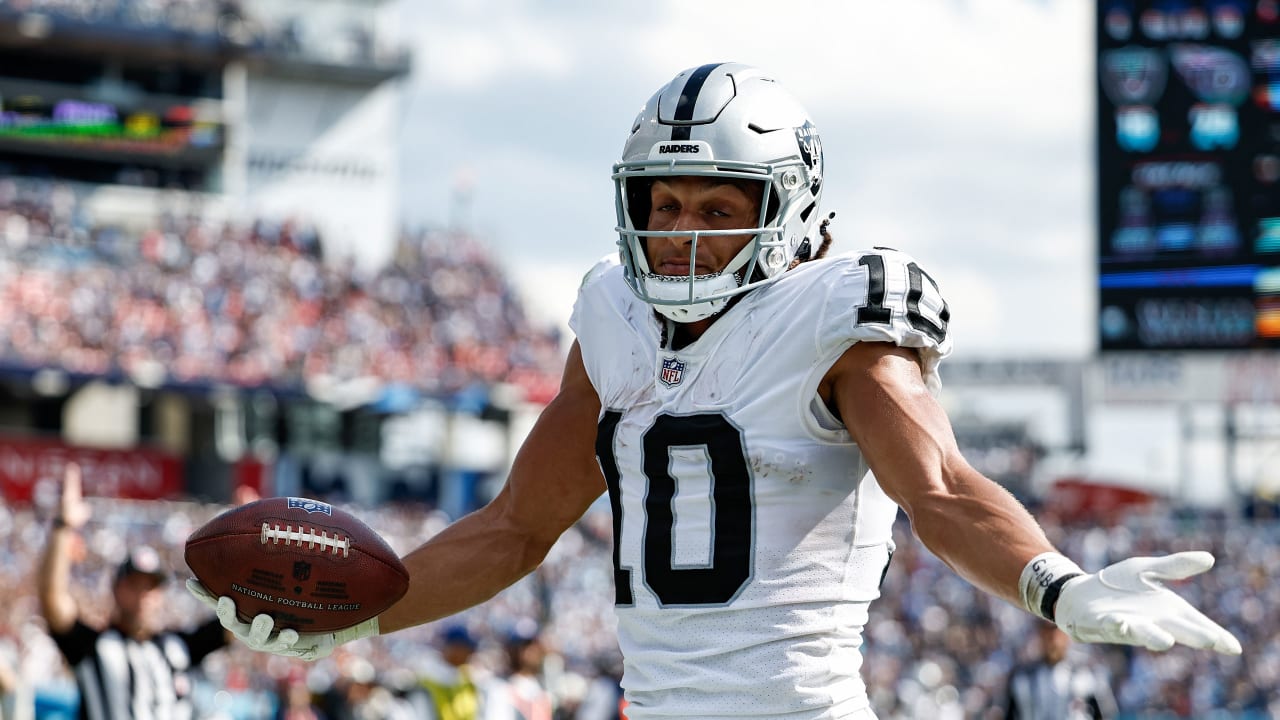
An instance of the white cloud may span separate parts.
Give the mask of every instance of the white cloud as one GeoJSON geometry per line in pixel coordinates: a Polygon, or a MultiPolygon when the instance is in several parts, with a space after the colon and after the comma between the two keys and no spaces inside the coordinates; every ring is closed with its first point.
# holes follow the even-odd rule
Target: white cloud
{"type": "Polygon", "coordinates": [[[444,3],[406,3],[399,9],[406,18],[399,32],[414,48],[416,65],[419,69],[414,83],[431,91],[458,91],[481,92],[491,88],[499,81],[528,76],[562,78],[571,73],[574,44],[564,29],[528,3],[511,0],[484,0],[477,2],[459,2],[455,0],[444,3]]]}

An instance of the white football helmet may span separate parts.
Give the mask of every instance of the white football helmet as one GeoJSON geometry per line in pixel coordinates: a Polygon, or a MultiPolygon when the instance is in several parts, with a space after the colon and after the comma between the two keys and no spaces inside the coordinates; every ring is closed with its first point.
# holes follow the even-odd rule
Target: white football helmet
{"type": "Polygon", "coordinates": [[[821,140],[807,112],[791,94],[757,68],[737,63],[715,63],[685,70],[658,91],[644,106],[633,124],[620,161],[613,168],[621,261],[628,284],[636,295],[672,321],[691,322],[709,317],[724,309],[730,297],[778,278],[796,258],[807,259],[817,241],[823,167],[821,140]],[[730,230],[648,232],[650,185],[656,177],[694,175],[759,181],[763,192],[758,227],[730,230]],[[644,248],[647,237],[692,236],[689,276],[665,276],[652,273],[644,248]],[[744,230],[755,237],[720,273],[694,275],[694,259],[699,238],[716,235],[744,235],[744,230]]]}

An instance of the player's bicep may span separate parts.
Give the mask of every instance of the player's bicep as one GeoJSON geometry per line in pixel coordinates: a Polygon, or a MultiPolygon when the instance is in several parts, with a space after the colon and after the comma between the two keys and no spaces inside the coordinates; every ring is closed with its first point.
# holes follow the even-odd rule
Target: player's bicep
{"type": "Polygon", "coordinates": [[[840,358],[829,374],[831,396],[848,431],[885,492],[907,511],[923,498],[945,493],[951,474],[965,464],[959,452],[950,421],[926,384],[917,351],[883,342],[863,342],[850,347],[840,358]]]}
{"type": "Polygon", "coordinates": [[[534,534],[556,537],[575,522],[607,487],[595,457],[595,440],[600,411],[599,398],[587,375],[579,348],[576,342],[569,353],[559,393],[545,408],[528,434],[515,459],[507,485],[498,500],[504,503],[511,519],[534,534]]]}

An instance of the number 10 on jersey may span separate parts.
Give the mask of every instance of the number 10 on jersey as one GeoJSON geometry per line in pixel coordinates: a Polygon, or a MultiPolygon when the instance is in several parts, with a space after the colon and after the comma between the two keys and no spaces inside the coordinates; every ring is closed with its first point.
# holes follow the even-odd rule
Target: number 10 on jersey
{"type": "Polygon", "coordinates": [[[612,409],[604,414],[598,426],[596,453],[606,480],[613,517],[615,598],[617,606],[634,605],[636,568],[621,565],[620,547],[624,523],[639,523],[643,529],[642,560],[638,581],[664,606],[721,605],[729,603],[746,585],[752,574],[754,526],[754,503],[742,432],[721,412],[678,416],[661,413],[643,435],[643,518],[623,515],[621,477],[613,445],[622,413],[612,409]],[[702,567],[675,567],[673,552],[675,544],[675,515],[673,507],[677,486],[670,470],[672,448],[702,447],[709,460],[712,499],[706,511],[711,513],[712,545],[710,565],[702,567]]]}

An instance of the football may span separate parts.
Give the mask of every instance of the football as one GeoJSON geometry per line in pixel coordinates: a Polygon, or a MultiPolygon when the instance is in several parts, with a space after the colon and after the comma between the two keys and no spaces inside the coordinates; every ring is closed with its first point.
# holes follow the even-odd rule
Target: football
{"type": "Polygon", "coordinates": [[[242,620],[248,621],[262,612],[272,615],[278,628],[292,628],[302,632],[327,632],[342,629],[376,616],[400,599],[408,589],[408,573],[396,554],[376,532],[350,513],[322,501],[293,497],[264,498],[230,509],[207,522],[186,539],[185,560],[195,577],[215,595],[233,597],[242,620]]]}

